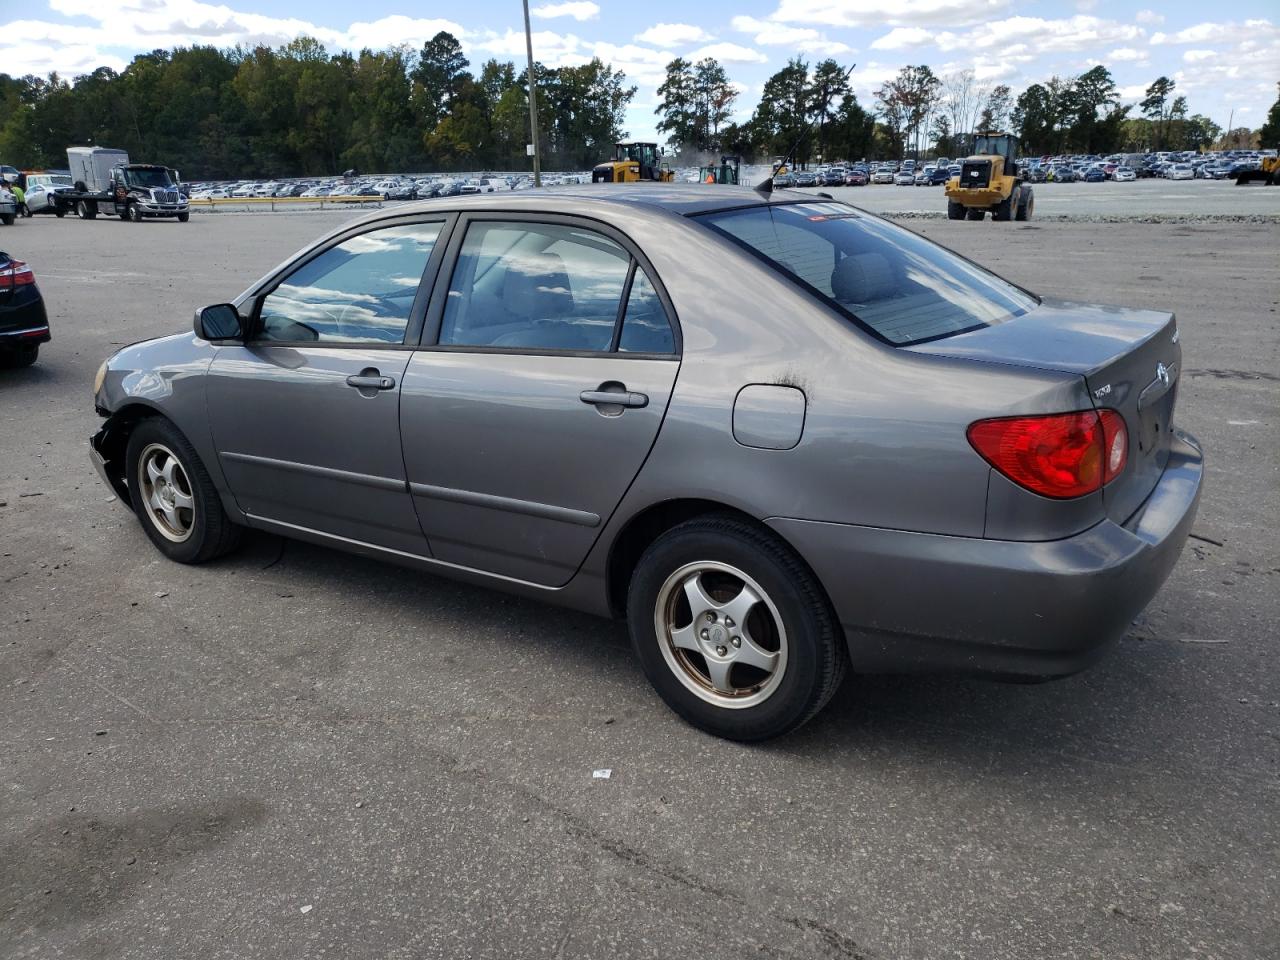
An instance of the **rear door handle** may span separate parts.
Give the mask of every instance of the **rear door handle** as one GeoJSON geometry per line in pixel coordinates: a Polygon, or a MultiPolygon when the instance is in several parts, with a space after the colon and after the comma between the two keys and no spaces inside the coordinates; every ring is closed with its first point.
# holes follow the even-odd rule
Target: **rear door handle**
{"type": "Polygon", "coordinates": [[[395,380],[391,377],[372,374],[349,375],[346,379],[347,385],[359,389],[389,390],[394,388],[395,380]]]}
{"type": "Polygon", "coordinates": [[[633,408],[642,408],[648,405],[649,399],[645,394],[634,392],[618,392],[599,390],[589,390],[580,392],[580,400],[585,403],[595,405],[612,405],[633,408]]]}

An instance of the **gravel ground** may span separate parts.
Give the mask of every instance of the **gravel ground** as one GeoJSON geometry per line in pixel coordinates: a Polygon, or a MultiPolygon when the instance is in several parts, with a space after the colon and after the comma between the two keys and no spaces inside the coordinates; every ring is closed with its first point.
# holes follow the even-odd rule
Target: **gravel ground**
{"type": "Polygon", "coordinates": [[[188,327],[193,306],[229,299],[275,262],[337,221],[333,215],[199,216],[186,225],[34,220],[0,230],[0,245],[32,262],[49,304],[55,337],[31,370],[0,372],[0,956],[31,958],[773,957],[948,958],[1270,958],[1280,938],[1280,687],[1273,656],[1280,613],[1280,344],[1274,224],[912,224],[1041,293],[1178,310],[1185,352],[1179,421],[1205,443],[1209,471],[1197,529],[1169,583],[1110,657],[1086,674],[1044,686],[1011,686],[952,678],[850,678],[830,708],[795,736],[757,748],[719,742],[682,725],[647,688],[620,626],[313,547],[256,535],[239,555],[201,569],[165,563],[89,467],[85,441],[96,425],[88,393],[96,364],[120,344],[188,327]]]}

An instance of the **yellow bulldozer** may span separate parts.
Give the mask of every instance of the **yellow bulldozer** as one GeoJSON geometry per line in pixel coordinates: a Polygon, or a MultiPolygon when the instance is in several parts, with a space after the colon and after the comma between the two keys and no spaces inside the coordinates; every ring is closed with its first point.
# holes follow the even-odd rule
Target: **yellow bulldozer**
{"type": "Polygon", "coordinates": [[[1280,157],[1274,156],[1265,156],[1261,160],[1258,167],[1244,170],[1239,170],[1234,176],[1236,184],[1241,186],[1256,183],[1262,185],[1280,185],[1280,157]]]}
{"type": "Polygon", "coordinates": [[[658,145],[654,143],[633,142],[615,144],[614,155],[612,159],[596,165],[592,171],[592,183],[619,183],[645,181],[672,182],[674,175],[668,163],[660,160],[658,145]]]}
{"type": "Polygon", "coordinates": [[[974,134],[972,153],[960,162],[961,170],[959,175],[950,179],[945,186],[948,219],[981,221],[989,211],[994,221],[1029,220],[1034,210],[1033,188],[1017,165],[1018,139],[1010,134],[987,131],[974,134]]]}

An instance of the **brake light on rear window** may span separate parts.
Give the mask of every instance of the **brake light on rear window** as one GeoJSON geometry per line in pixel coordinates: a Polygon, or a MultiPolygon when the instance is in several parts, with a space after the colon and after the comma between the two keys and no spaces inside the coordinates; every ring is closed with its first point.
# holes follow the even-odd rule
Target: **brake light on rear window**
{"type": "Polygon", "coordinates": [[[0,267],[0,288],[9,288],[24,285],[34,284],[35,280],[33,272],[29,266],[23,261],[14,260],[8,262],[4,267],[0,267]]]}
{"type": "Polygon", "coordinates": [[[1127,459],[1127,432],[1123,418],[1118,412],[1108,409],[1099,412],[1091,410],[1060,414],[990,419],[972,423],[967,432],[968,439],[977,452],[1002,474],[1021,486],[1043,496],[1058,499],[1069,499],[1095,492],[1122,472],[1127,459]]]}

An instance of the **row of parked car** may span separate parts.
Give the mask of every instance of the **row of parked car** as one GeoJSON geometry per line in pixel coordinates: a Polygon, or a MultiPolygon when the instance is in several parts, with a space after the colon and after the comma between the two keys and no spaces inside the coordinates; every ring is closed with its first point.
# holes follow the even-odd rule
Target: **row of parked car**
{"type": "MultiPolygon", "coordinates": [[[[414,200],[482,193],[529,189],[533,184],[529,175],[506,175],[480,174],[460,177],[399,175],[371,177],[349,176],[321,178],[257,181],[203,182],[192,184],[190,196],[195,200],[207,199],[300,198],[312,199],[356,197],[374,197],[384,200],[414,200]]],[[[542,177],[544,185],[556,185],[591,181],[588,174],[555,174],[542,177]]]]}

